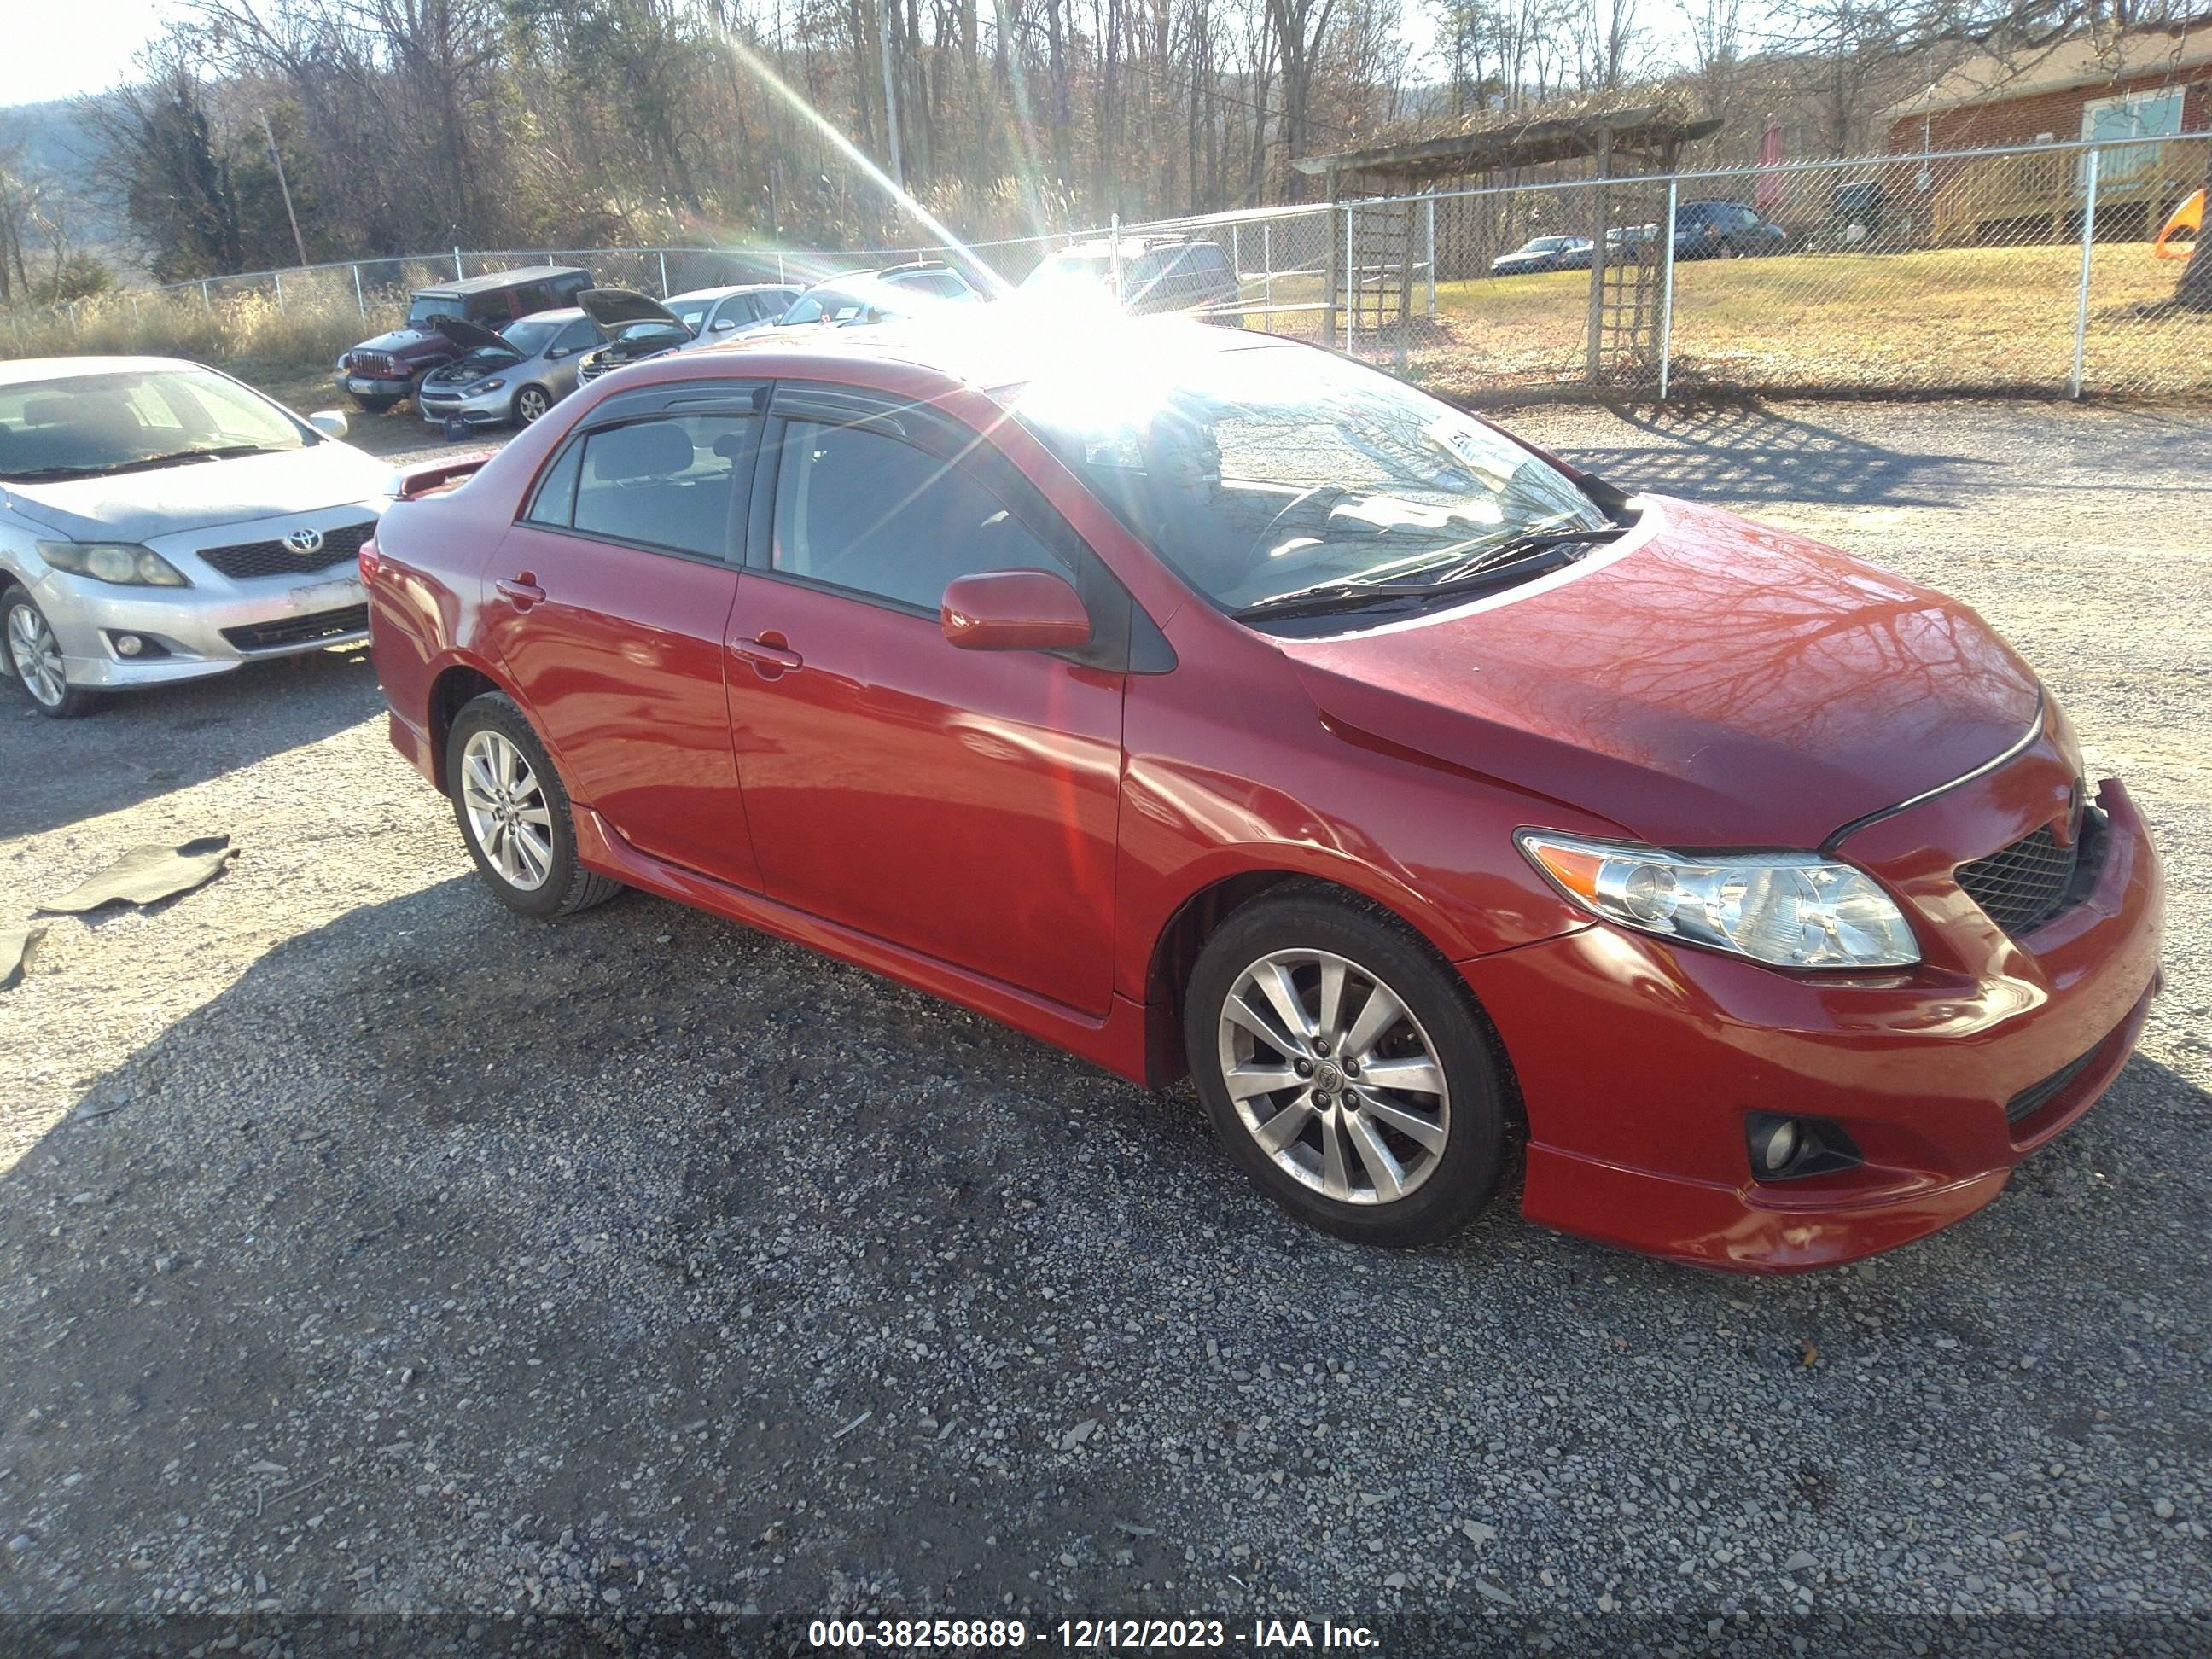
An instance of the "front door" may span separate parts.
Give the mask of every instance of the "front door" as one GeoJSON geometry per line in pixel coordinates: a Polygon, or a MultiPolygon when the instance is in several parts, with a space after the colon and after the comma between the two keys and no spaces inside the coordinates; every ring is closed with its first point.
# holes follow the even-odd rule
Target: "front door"
{"type": "Polygon", "coordinates": [[[1091,1014],[1109,1006],[1123,672],[1078,653],[963,651],[940,633],[937,607],[948,581],[970,571],[1036,567],[1076,578],[1089,553],[1002,460],[985,465],[972,434],[917,409],[860,421],[781,390],[762,453],[749,560],[730,626],[729,714],[765,888],[773,898],[1091,1014]]]}
{"type": "Polygon", "coordinates": [[[726,626],[736,593],[743,509],[763,416],[754,411],[750,388],[717,381],[710,390],[658,387],[649,395],[609,399],[568,441],[485,572],[484,607],[498,652],[578,803],[593,807],[623,840],[644,854],[756,890],[760,884],[730,743],[724,677],[726,626]]]}

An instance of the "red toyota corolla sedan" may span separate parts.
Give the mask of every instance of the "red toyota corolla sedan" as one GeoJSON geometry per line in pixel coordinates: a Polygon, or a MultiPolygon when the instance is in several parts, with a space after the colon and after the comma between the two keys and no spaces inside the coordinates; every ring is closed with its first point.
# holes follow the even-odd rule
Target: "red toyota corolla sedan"
{"type": "Polygon", "coordinates": [[[1036,340],[990,314],[945,333],[672,356],[606,377],[490,458],[418,474],[362,556],[394,744],[447,794],[482,878],[509,907],[552,917],[635,885],[785,936],[976,1009],[1149,1085],[1188,1072],[1232,1158],[1285,1209],[1345,1237],[1401,1244],[1449,1233],[1490,1199],[1511,1141],[1526,1138],[1525,1214],[1539,1222],[1687,1262],[1755,1271],[1831,1265],[1927,1234],[1990,1201],[2018,1162],[2083,1114],[2124,1064],[2157,984],[2161,874],[2141,818],[2118,781],[2087,783],[2067,720],[2025,663],[1963,605],[1796,537],[1680,501],[1626,494],[1383,374],[1301,344],[1162,319],[1036,340]]]}

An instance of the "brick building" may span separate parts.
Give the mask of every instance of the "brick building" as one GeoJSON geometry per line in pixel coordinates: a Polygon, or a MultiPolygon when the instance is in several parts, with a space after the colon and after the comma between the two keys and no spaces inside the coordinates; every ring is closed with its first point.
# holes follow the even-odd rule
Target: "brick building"
{"type": "MultiPolygon", "coordinates": [[[[2150,235],[2174,202],[2204,183],[2212,122],[2212,18],[2182,27],[2140,31],[2100,39],[2081,35],[2040,48],[1975,55],[1885,112],[1889,151],[1899,155],[2084,140],[2108,141],[2099,159],[2097,225],[2100,240],[2150,235]],[[2119,144],[2130,139],[2171,141],[2119,144]]],[[[1918,171],[1917,188],[1924,233],[1943,241],[2058,240],[2079,234],[2087,167],[2078,153],[1940,162],[1918,171]]]]}

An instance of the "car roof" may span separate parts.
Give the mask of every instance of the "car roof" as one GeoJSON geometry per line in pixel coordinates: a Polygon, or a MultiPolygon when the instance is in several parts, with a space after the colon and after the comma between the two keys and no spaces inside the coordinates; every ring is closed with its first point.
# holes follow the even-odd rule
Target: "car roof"
{"type": "Polygon", "coordinates": [[[454,282],[429,284],[416,291],[416,295],[469,295],[573,276],[589,276],[582,268],[547,264],[494,272],[454,282]]]}
{"type": "Polygon", "coordinates": [[[550,309],[531,313],[525,317],[513,319],[507,326],[520,322],[549,323],[563,325],[586,319],[587,314],[580,307],[569,307],[550,309]]]}
{"type": "Polygon", "coordinates": [[[679,301],[717,300],[735,295],[764,290],[787,291],[803,287],[801,283],[763,282],[707,287],[682,292],[667,296],[661,303],[672,305],[679,301]]]}
{"type": "MultiPolygon", "coordinates": [[[[961,386],[989,393],[1029,383],[1069,360],[1065,315],[1041,313],[1032,325],[1009,316],[1012,300],[990,307],[953,307],[931,319],[800,337],[757,336],[724,343],[678,357],[665,378],[681,379],[700,373],[753,380],[763,377],[803,379],[817,370],[834,370],[835,380],[876,384],[893,394],[927,397],[961,386]],[[855,374],[872,365],[882,373],[855,374]]],[[[1297,342],[1255,331],[1226,330],[1176,316],[1104,319],[1086,337],[1088,351],[1109,356],[1126,349],[1183,360],[1202,354],[1256,349],[1312,349],[1297,342]]]]}
{"type": "Polygon", "coordinates": [[[149,356],[72,356],[58,357],[0,360],[0,386],[125,372],[144,372],[204,369],[208,366],[190,360],[149,356]]]}

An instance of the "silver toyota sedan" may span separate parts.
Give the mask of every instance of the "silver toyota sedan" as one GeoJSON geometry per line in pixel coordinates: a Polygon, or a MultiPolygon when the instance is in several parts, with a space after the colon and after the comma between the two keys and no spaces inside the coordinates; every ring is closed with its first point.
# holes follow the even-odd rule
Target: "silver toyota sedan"
{"type": "Polygon", "coordinates": [[[365,640],[368,622],[356,556],[394,488],[391,469],[342,441],[345,417],[328,412],[304,420],[236,380],[198,364],[163,358],[90,356],[0,362],[0,655],[40,712],[59,719],[84,712],[102,694],[220,674],[251,660],[365,640]]]}

